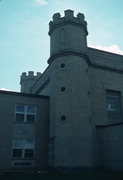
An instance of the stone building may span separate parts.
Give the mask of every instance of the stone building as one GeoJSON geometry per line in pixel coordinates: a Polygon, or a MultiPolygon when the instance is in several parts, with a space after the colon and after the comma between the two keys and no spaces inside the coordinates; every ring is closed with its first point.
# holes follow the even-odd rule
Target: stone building
{"type": "Polygon", "coordinates": [[[50,21],[49,25],[50,47],[50,56],[48,60],[48,67],[42,74],[38,73],[36,75],[30,70],[28,74],[22,73],[20,82],[21,86],[21,93],[7,92],[0,91],[1,104],[0,107],[1,125],[0,134],[1,148],[0,157],[2,160],[0,163],[0,170],[25,169],[25,168],[34,169],[63,168],[94,168],[101,167],[109,169],[122,170],[123,168],[123,119],[122,115],[123,93],[123,56],[87,47],[87,34],[88,36],[87,24],[83,14],[79,13],[75,17],[72,10],[66,10],[63,18],[59,13],[53,14],[53,21],[50,21]]]}

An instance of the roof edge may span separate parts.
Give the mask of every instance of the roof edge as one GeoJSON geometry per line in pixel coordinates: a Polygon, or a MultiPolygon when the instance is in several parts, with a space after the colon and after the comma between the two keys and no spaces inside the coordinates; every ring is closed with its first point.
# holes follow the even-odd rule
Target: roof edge
{"type": "Polygon", "coordinates": [[[41,95],[33,94],[23,93],[11,91],[6,91],[0,90],[0,94],[8,95],[21,96],[26,97],[39,98],[44,98],[49,99],[49,96],[41,95]]]}

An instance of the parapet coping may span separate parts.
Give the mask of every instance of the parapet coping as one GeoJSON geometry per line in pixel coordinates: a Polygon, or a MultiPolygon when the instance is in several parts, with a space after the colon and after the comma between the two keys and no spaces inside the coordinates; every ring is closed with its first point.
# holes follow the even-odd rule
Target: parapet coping
{"type": "Polygon", "coordinates": [[[89,50],[93,52],[97,52],[95,53],[99,52],[97,53],[102,53],[106,55],[113,56],[113,57],[116,56],[123,58],[123,55],[121,54],[119,54],[107,51],[95,48],[91,47],[88,47],[88,51],[89,50]]]}
{"type": "Polygon", "coordinates": [[[26,97],[39,98],[49,99],[49,96],[42,95],[32,94],[25,93],[10,91],[6,91],[0,90],[0,94],[7,95],[20,96],[26,97]]]}
{"type": "Polygon", "coordinates": [[[42,74],[33,85],[31,89],[32,91],[35,86],[42,78],[49,68],[51,66],[48,65],[42,74]]]}

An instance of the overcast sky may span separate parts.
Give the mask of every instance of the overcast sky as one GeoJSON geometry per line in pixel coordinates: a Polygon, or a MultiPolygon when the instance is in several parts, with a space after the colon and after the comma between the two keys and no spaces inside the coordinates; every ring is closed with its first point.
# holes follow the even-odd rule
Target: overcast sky
{"type": "Polygon", "coordinates": [[[63,17],[65,9],[70,9],[74,10],[75,17],[78,12],[84,13],[86,21],[88,22],[88,29],[89,33],[88,38],[88,45],[93,47],[111,51],[118,53],[123,54],[123,0],[1,0],[0,3],[0,88],[4,89],[3,88],[14,91],[20,91],[20,86],[19,84],[20,80],[20,76],[22,72],[34,71],[37,72],[43,72],[47,65],[47,60],[49,56],[50,49],[49,44],[49,40],[48,31],[49,27],[48,24],[52,17],[54,13],[60,12],[63,17]]]}

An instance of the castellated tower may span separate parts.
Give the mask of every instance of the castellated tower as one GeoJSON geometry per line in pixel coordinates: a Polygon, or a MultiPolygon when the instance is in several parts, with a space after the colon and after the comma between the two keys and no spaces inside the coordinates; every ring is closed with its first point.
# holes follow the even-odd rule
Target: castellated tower
{"type": "Polygon", "coordinates": [[[87,42],[86,37],[88,33],[87,30],[87,24],[85,20],[84,19],[84,15],[80,13],[78,13],[77,18],[73,16],[73,12],[72,10],[68,10],[66,11],[65,12],[65,17],[63,17],[61,18],[59,13],[54,14],[53,19],[54,20],[49,23],[50,27],[49,26],[50,43],[50,54],[51,56],[59,53],[65,51],[67,52],[68,51],[80,53],[85,53],[87,49],[87,42]]]}
{"type": "Polygon", "coordinates": [[[86,55],[87,47],[87,40],[86,38],[88,34],[87,29],[87,24],[84,18],[84,14],[78,13],[77,17],[74,17],[72,10],[65,10],[65,16],[61,17],[59,13],[58,13],[53,16],[53,20],[49,24],[49,31],[51,47],[50,52],[50,57],[48,61],[50,65],[51,70],[50,79],[50,143],[49,156],[50,158],[49,165],[56,167],[67,167],[71,168],[82,167],[92,167],[93,165],[94,147],[92,146],[93,142],[93,123],[91,119],[90,99],[89,74],[88,60],[86,55]]]}
{"type": "Polygon", "coordinates": [[[41,75],[40,71],[39,73],[38,71],[36,76],[35,76],[33,71],[29,71],[27,76],[26,72],[23,72],[20,79],[21,91],[23,93],[31,93],[31,89],[34,84],[38,79],[41,75]]]}

